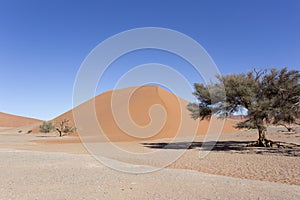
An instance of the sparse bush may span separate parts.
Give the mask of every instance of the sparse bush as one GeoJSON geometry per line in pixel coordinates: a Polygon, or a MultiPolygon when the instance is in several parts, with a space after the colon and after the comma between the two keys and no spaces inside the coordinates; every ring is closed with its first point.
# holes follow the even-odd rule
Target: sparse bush
{"type": "Polygon", "coordinates": [[[42,125],[40,125],[40,132],[44,133],[48,133],[56,129],[55,128],[55,127],[51,121],[44,121],[42,125]]]}
{"type": "Polygon", "coordinates": [[[76,128],[69,125],[69,121],[70,121],[69,119],[65,119],[57,123],[56,124],[55,128],[57,132],[58,132],[60,137],[61,137],[67,134],[74,132],[76,128]]]}
{"type": "Polygon", "coordinates": [[[28,129],[27,134],[30,134],[32,131],[33,130],[29,130],[28,129]]]}

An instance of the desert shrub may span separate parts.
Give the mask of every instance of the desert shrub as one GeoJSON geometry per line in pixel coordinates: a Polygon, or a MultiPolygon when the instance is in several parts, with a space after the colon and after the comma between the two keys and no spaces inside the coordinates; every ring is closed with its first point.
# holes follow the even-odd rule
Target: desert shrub
{"type": "Polygon", "coordinates": [[[40,125],[40,132],[44,133],[48,133],[52,131],[53,130],[55,130],[55,127],[51,121],[44,121],[42,125],[40,125]]]}
{"type": "Polygon", "coordinates": [[[74,132],[76,128],[69,125],[69,119],[65,119],[57,123],[56,124],[55,128],[57,132],[58,132],[60,137],[62,137],[64,135],[74,132]]]}

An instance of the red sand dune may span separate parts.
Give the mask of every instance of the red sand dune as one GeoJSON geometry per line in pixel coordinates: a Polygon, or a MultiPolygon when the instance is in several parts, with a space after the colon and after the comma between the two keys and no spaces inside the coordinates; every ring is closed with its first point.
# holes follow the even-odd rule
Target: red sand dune
{"type": "Polygon", "coordinates": [[[0,113],[0,127],[18,127],[23,126],[36,124],[41,122],[41,120],[25,117],[9,114],[1,112],[0,113]]]}
{"type": "MultiPolygon", "coordinates": [[[[166,138],[173,138],[176,136],[186,136],[210,133],[216,133],[223,122],[213,117],[215,123],[209,128],[210,121],[206,120],[201,121],[191,119],[189,111],[185,108],[188,102],[165,90],[156,86],[143,86],[141,87],[132,87],[113,91],[109,91],[99,95],[93,99],[84,103],[73,109],[61,115],[53,120],[55,122],[65,119],[69,119],[74,126],[74,119],[73,112],[78,116],[76,119],[76,127],[80,134],[99,137],[102,142],[107,138],[112,141],[123,141],[166,138]],[[93,113],[90,109],[95,108],[96,112],[93,119],[93,113]]],[[[234,122],[226,120],[221,133],[228,133],[238,131],[234,127],[234,122]]]]}

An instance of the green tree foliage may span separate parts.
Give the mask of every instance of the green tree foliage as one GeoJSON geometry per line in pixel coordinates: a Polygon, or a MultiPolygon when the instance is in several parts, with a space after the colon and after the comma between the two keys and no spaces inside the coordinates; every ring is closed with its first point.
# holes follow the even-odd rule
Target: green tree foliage
{"type": "Polygon", "coordinates": [[[45,121],[38,127],[40,128],[40,132],[44,133],[48,133],[54,130],[55,130],[55,128],[54,124],[50,121],[45,121]]]}
{"type": "Polygon", "coordinates": [[[216,76],[220,81],[220,83],[211,84],[206,86],[202,84],[195,83],[195,92],[193,93],[197,98],[199,102],[197,103],[189,103],[187,108],[191,113],[191,117],[195,119],[200,118],[201,120],[215,114],[221,117],[234,113],[244,108],[248,111],[248,115],[247,119],[237,124],[237,128],[257,128],[259,135],[257,145],[262,146],[270,146],[272,142],[266,139],[266,124],[270,123],[275,125],[295,123],[300,116],[300,87],[299,83],[300,75],[299,71],[284,68],[280,70],[275,69],[259,71],[254,70],[248,73],[234,74],[223,76],[216,76]],[[212,96],[218,96],[223,86],[226,92],[226,99],[220,99],[217,101],[212,102],[212,96]]]}

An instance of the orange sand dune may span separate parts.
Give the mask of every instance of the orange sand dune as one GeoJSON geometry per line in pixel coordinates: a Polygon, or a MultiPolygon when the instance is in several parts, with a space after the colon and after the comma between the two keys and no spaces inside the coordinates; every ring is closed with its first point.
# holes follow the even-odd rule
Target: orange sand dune
{"type": "MultiPolygon", "coordinates": [[[[76,128],[81,135],[96,136],[102,141],[106,141],[108,139],[112,141],[126,141],[147,139],[172,138],[176,136],[187,136],[204,134],[208,133],[215,133],[219,131],[219,126],[222,126],[221,121],[213,117],[214,123],[208,132],[210,122],[206,120],[201,121],[191,119],[189,111],[185,108],[188,102],[165,90],[156,86],[144,86],[140,87],[132,87],[113,91],[109,91],[99,95],[93,99],[84,103],[54,119],[53,121],[58,121],[64,119],[69,119],[74,126],[74,113],[77,117],[75,118],[76,124],[76,128]],[[95,114],[92,112],[95,107],[95,114]]],[[[233,127],[234,123],[230,121],[225,121],[222,131],[222,133],[236,132],[238,130],[233,127]]]]}
{"type": "Polygon", "coordinates": [[[1,112],[0,113],[0,127],[18,127],[23,126],[36,124],[41,122],[41,120],[25,117],[9,114],[1,112]]]}

